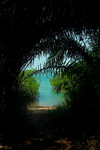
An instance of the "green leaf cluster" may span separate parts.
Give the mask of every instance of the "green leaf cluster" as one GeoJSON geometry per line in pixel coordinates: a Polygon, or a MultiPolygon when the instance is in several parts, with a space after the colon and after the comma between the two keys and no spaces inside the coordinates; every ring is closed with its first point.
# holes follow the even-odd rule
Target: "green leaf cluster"
{"type": "Polygon", "coordinates": [[[23,92],[24,100],[28,101],[26,102],[33,101],[39,98],[39,90],[38,92],[39,88],[40,82],[37,82],[36,77],[33,77],[33,70],[31,69],[32,70],[28,70],[22,71],[19,75],[19,90],[22,94],[23,92]]]}
{"type": "Polygon", "coordinates": [[[57,90],[61,90],[63,87],[64,80],[61,78],[61,75],[58,76],[51,79],[49,79],[51,86],[52,86],[57,90]]]}
{"type": "Polygon", "coordinates": [[[85,61],[81,61],[77,62],[71,67],[67,68],[67,70],[64,75],[63,73],[54,78],[50,80],[51,84],[51,85],[55,87],[55,89],[63,90],[65,91],[64,96],[65,94],[65,99],[68,106],[72,108],[73,110],[76,109],[84,110],[91,107],[96,107],[96,109],[99,105],[100,93],[100,64],[99,66],[100,60],[100,49],[94,45],[92,47],[92,51],[89,51],[88,54],[89,55],[91,56],[90,65],[89,63],[85,61]]]}

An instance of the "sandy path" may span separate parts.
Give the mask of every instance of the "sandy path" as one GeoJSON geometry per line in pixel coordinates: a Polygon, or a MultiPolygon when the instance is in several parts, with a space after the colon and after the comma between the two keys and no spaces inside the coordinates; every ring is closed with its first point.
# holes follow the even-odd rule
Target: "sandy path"
{"type": "Polygon", "coordinates": [[[48,117],[48,110],[52,110],[51,111],[57,108],[53,106],[36,106],[34,107],[27,107],[27,112],[29,117],[34,124],[35,122],[35,125],[39,128],[39,132],[42,133],[41,138],[47,138],[48,137],[48,133],[50,132],[47,125],[46,126],[45,121],[48,117]]]}
{"type": "Polygon", "coordinates": [[[53,110],[57,108],[53,106],[35,106],[33,107],[27,107],[27,112],[30,117],[34,122],[40,126],[41,126],[41,123],[43,127],[44,125],[44,121],[48,113],[48,110],[53,110]]]}
{"type": "MultiPolygon", "coordinates": [[[[78,125],[77,122],[71,123],[71,120],[68,118],[66,118],[66,120],[69,119],[70,123],[71,124],[66,124],[66,126],[54,126],[52,129],[51,126],[53,124],[49,123],[48,125],[48,110],[52,110],[56,109],[56,107],[50,106],[37,106],[33,107],[27,107],[27,112],[28,118],[31,122],[32,120],[32,126],[29,131],[28,137],[24,140],[24,139],[25,138],[21,139],[21,142],[16,144],[16,143],[10,145],[9,143],[5,144],[4,143],[0,143],[0,149],[5,149],[20,150],[24,149],[25,150],[47,150],[61,150],[80,149],[84,149],[93,150],[100,149],[100,145],[98,141],[96,139],[95,141],[95,136],[92,136],[87,142],[87,135],[83,132],[79,132],[77,125],[78,125]],[[35,128],[35,130],[34,131],[34,126],[35,128]],[[35,126],[33,125],[37,125],[35,126]],[[78,130],[78,134],[77,132],[78,130]],[[36,133],[35,131],[36,130],[36,133]]],[[[62,123],[59,119],[59,124],[62,123]]],[[[27,135],[27,131],[25,135],[25,136],[27,135]]]]}
{"type": "Polygon", "coordinates": [[[39,112],[43,112],[47,110],[52,110],[57,108],[54,106],[35,106],[33,107],[27,107],[27,110],[31,110],[36,112],[37,110],[39,112]]]}
{"type": "Polygon", "coordinates": [[[27,108],[29,108],[36,109],[34,108],[41,109],[55,109],[57,107],[55,106],[34,106],[30,107],[32,106],[27,106],[27,108]]]}
{"type": "Polygon", "coordinates": [[[35,106],[33,107],[27,107],[27,112],[29,116],[34,122],[40,126],[42,126],[40,125],[44,126],[44,120],[45,120],[48,113],[48,110],[53,110],[57,108],[53,106],[35,106]]]}

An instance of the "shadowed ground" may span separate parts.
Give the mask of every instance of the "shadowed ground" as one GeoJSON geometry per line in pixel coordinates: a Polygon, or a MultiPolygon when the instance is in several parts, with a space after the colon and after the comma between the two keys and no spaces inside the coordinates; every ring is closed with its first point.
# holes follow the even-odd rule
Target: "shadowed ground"
{"type": "MultiPolygon", "coordinates": [[[[23,150],[21,149],[28,150],[26,149],[33,150],[70,150],[74,149],[90,150],[95,150],[100,149],[100,145],[99,140],[98,140],[96,135],[91,135],[91,128],[84,123],[84,119],[82,122],[82,118],[74,118],[77,116],[67,116],[65,121],[65,115],[67,112],[68,111],[63,112],[63,115],[57,111],[56,112],[56,107],[49,107],[44,106],[40,107],[36,106],[37,107],[28,107],[26,112],[26,116],[30,122],[30,126],[28,125],[25,131],[24,124],[21,129],[22,130],[24,131],[19,132],[19,136],[16,137],[16,142],[14,141],[9,140],[2,143],[1,141],[0,146],[1,144],[0,149],[4,149],[23,150]],[[27,129],[27,133],[26,131],[27,129]]],[[[15,134],[17,134],[16,131],[15,134]]]]}

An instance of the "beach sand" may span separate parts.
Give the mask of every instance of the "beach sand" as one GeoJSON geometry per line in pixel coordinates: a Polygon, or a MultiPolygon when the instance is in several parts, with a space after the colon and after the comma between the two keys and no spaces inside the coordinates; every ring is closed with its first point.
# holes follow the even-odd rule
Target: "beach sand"
{"type": "Polygon", "coordinates": [[[48,110],[53,110],[57,108],[58,107],[52,106],[35,106],[33,107],[27,107],[28,114],[30,112],[32,113],[30,114],[37,115],[38,113],[39,116],[43,114],[47,114],[48,112],[48,110]]]}
{"type": "Polygon", "coordinates": [[[49,110],[56,109],[56,107],[54,106],[31,106],[33,107],[30,106],[26,108],[29,110],[49,110]]]}

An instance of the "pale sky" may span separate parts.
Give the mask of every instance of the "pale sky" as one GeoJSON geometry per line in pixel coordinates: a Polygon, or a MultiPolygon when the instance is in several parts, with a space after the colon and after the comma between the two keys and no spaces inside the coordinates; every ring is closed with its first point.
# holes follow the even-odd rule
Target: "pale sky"
{"type": "Polygon", "coordinates": [[[39,68],[41,63],[41,68],[43,68],[44,61],[45,63],[46,61],[46,60],[49,55],[47,55],[47,57],[43,55],[42,55],[39,60],[38,55],[37,58],[34,59],[34,66],[33,63],[31,67],[30,65],[26,68],[29,69],[33,68],[36,69],[37,68],[38,70],[38,66],[39,64],[39,68]]]}
{"type": "MultiPolygon", "coordinates": [[[[38,55],[37,58],[34,59],[34,66],[33,64],[28,66],[26,69],[31,69],[32,68],[36,69],[37,68],[38,70],[38,64],[40,69],[40,65],[41,63],[41,68],[43,68],[44,61],[45,63],[46,61],[46,60],[49,55],[48,53],[47,57],[43,55],[43,52],[42,55],[39,60],[38,55]]],[[[84,46],[84,43],[85,41],[86,47],[89,48],[89,46],[87,40],[87,35],[86,37],[84,33],[83,32],[83,36],[84,40],[83,39],[84,42],[79,42],[84,46]]],[[[78,35],[76,40],[78,41],[79,40],[79,36],[78,35]]],[[[88,40],[90,43],[91,41],[88,39],[88,40]]],[[[69,58],[68,61],[66,63],[70,60],[69,58]]],[[[73,34],[74,36],[74,33],[73,34]]],[[[88,36],[88,38],[89,38],[89,37],[88,36]]]]}

